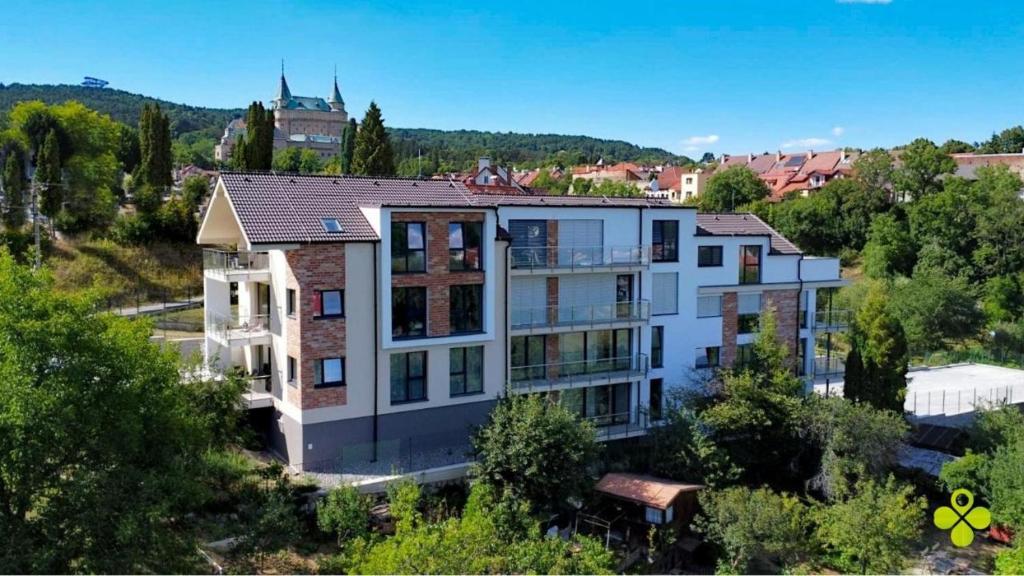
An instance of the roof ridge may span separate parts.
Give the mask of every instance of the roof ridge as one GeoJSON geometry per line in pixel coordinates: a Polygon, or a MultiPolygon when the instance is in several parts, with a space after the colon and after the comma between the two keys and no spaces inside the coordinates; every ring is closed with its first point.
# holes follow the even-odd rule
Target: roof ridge
{"type": "Polygon", "coordinates": [[[454,181],[451,180],[438,180],[427,178],[395,176],[378,176],[347,174],[334,175],[330,174],[304,174],[296,172],[268,170],[221,170],[220,175],[264,175],[268,176],[335,179],[372,180],[391,180],[427,182],[436,182],[446,184],[454,181]]]}

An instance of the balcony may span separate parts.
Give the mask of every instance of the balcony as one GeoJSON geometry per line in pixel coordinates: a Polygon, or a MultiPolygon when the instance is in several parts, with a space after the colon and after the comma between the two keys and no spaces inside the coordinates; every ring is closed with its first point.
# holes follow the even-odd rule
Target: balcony
{"type": "Polygon", "coordinates": [[[816,331],[823,332],[830,332],[845,331],[850,327],[852,315],[851,310],[826,310],[816,312],[814,316],[814,327],[816,331]]]}
{"type": "Polygon", "coordinates": [[[264,252],[234,251],[225,251],[213,249],[203,249],[204,272],[207,276],[231,282],[246,281],[269,281],[270,275],[269,254],[264,252]]]}
{"type": "Polygon", "coordinates": [[[620,383],[645,377],[649,368],[649,362],[646,353],[637,355],[523,366],[511,368],[510,389],[515,392],[536,392],[583,386],[620,383]]]}
{"type": "Polygon", "coordinates": [[[845,375],[845,363],[843,359],[835,356],[830,357],[826,356],[816,356],[814,359],[814,368],[813,381],[815,385],[823,385],[827,383],[833,385],[842,383],[845,375]]]}
{"type": "Polygon", "coordinates": [[[592,423],[595,427],[597,441],[603,441],[617,440],[646,434],[649,428],[654,424],[650,421],[649,410],[647,406],[635,406],[631,411],[604,415],[589,416],[582,419],[592,423]]]}
{"type": "Polygon", "coordinates": [[[269,327],[269,314],[240,314],[230,316],[212,315],[206,327],[207,335],[216,339],[228,346],[240,346],[270,344],[271,340],[271,333],[269,327]]]}
{"type": "Polygon", "coordinates": [[[650,246],[598,246],[594,247],[511,247],[511,267],[514,272],[524,274],[536,272],[552,273],[581,271],[634,270],[646,267],[650,264],[650,246]]]}
{"type": "Polygon", "coordinates": [[[549,332],[563,328],[567,330],[579,327],[603,328],[617,325],[644,322],[648,320],[650,315],[650,303],[646,299],[638,301],[591,305],[560,305],[532,308],[512,308],[511,313],[511,329],[514,333],[527,334],[540,331],[549,332]]]}

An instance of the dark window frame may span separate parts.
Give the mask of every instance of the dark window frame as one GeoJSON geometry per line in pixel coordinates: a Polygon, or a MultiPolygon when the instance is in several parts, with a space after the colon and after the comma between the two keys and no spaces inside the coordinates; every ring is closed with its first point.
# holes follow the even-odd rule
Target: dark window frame
{"type": "Polygon", "coordinates": [[[426,222],[420,221],[391,222],[391,274],[419,274],[426,273],[428,268],[427,257],[427,229],[426,222]],[[408,242],[409,230],[413,226],[418,226],[423,242],[423,248],[410,248],[408,242]],[[422,269],[411,269],[409,264],[411,255],[421,255],[422,269]],[[402,235],[404,239],[404,245],[397,241],[396,228],[404,228],[402,235]],[[401,268],[396,270],[395,262],[403,262],[401,268]]]}
{"type": "Polygon", "coordinates": [[[290,318],[295,318],[297,314],[297,290],[293,288],[286,288],[286,315],[290,318]]]}
{"type": "Polygon", "coordinates": [[[649,382],[649,415],[651,420],[656,422],[664,419],[664,378],[652,378],[649,382]],[[658,385],[657,403],[655,402],[654,393],[656,381],[658,385]]]}
{"type": "Polygon", "coordinates": [[[475,395],[484,393],[484,377],[485,373],[484,362],[484,346],[480,345],[476,346],[456,347],[450,349],[449,355],[450,361],[449,379],[450,387],[450,397],[457,397],[475,395]],[[479,365],[479,389],[469,389],[470,379],[471,374],[470,369],[470,350],[479,351],[480,358],[479,365]],[[454,371],[455,363],[453,360],[457,354],[461,356],[461,371],[454,371]],[[461,391],[456,391],[456,381],[461,376],[461,391]]]}
{"type": "Polygon", "coordinates": [[[449,262],[448,267],[449,271],[482,271],[484,266],[483,259],[483,221],[454,221],[449,223],[449,262]],[[461,247],[453,248],[451,243],[452,231],[455,226],[459,226],[462,243],[461,247]],[[475,236],[477,246],[469,246],[467,240],[469,236],[466,231],[469,226],[477,229],[475,236]],[[467,266],[467,256],[475,249],[476,251],[475,266],[467,266]],[[459,266],[453,265],[460,261],[459,266]],[[457,259],[456,255],[461,255],[457,259]]]}
{"type": "Polygon", "coordinates": [[[319,289],[315,291],[314,319],[326,319],[345,318],[344,293],[344,289],[319,289]],[[340,311],[338,313],[324,314],[324,295],[329,293],[338,293],[338,299],[340,311]]]}
{"type": "Polygon", "coordinates": [[[429,306],[427,288],[419,286],[411,287],[392,287],[392,340],[423,338],[428,336],[427,324],[429,315],[428,310],[429,306]],[[421,320],[422,329],[416,331],[408,330],[403,334],[396,334],[396,328],[404,327],[408,329],[410,325],[409,319],[421,320]],[[420,298],[409,298],[410,291],[416,291],[422,294],[422,307],[419,311],[414,304],[420,298]],[[399,306],[396,300],[400,294],[405,295],[403,306],[399,306]],[[412,318],[411,312],[422,312],[422,317],[412,318]],[[400,319],[405,321],[403,326],[399,326],[400,319]],[[397,314],[398,310],[402,310],[402,314],[397,314]]]}
{"type": "Polygon", "coordinates": [[[703,360],[699,357],[695,360],[695,369],[701,369],[716,368],[720,367],[721,361],[721,346],[703,346],[704,353],[703,360]],[[709,357],[708,351],[714,350],[713,359],[713,362],[709,357]]]}
{"type": "Polygon", "coordinates": [[[449,285],[449,335],[456,335],[480,333],[484,331],[483,321],[484,315],[484,297],[482,284],[449,285]],[[478,297],[478,301],[475,307],[477,316],[475,324],[470,317],[474,307],[466,304],[471,302],[470,295],[478,297]],[[461,302],[456,303],[456,298],[460,298],[461,302]]]}
{"type": "Polygon", "coordinates": [[[651,262],[679,262],[679,222],[676,220],[654,220],[652,223],[652,239],[651,262]],[[670,225],[675,231],[671,234],[672,238],[667,238],[665,229],[666,225],[670,225]],[[662,237],[660,241],[656,240],[658,236],[662,237]]]}
{"type": "Polygon", "coordinates": [[[294,356],[287,356],[286,369],[286,380],[289,385],[296,387],[298,380],[298,361],[294,356]]]}
{"type": "Polygon", "coordinates": [[[395,383],[394,362],[391,363],[389,379],[390,383],[390,401],[391,405],[405,404],[428,401],[428,388],[427,390],[428,362],[427,351],[418,351],[395,353],[391,354],[391,361],[397,356],[401,356],[405,363],[404,372],[404,382],[401,383],[404,390],[404,398],[400,399],[395,399],[395,383]],[[413,355],[422,355],[422,376],[410,376],[411,372],[410,368],[413,355]],[[421,379],[422,397],[410,398],[410,393],[412,389],[411,383],[421,379]]]}
{"type": "Polygon", "coordinates": [[[763,252],[761,245],[740,245],[739,276],[739,285],[760,284],[762,276],[763,252]],[[756,264],[748,264],[747,260],[748,256],[752,257],[756,256],[756,264]]]}
{"type": "Polygon", "coordinates": [[[734,368],[742,370],[748,367],[753,360],[754,350],[754,343],[748,343],[746,344],[741,344],[737,345],[736,354],[736,359],[734,364],[734,368]]]}
{"type": "Polygon", "coordinates": [[[314,360],[314,388],[317,389],[341,387],[346,386],[346,363],[344,357],[326,357],[314,360]],[[325,373],[324,366],[326,361],[339,361],[341,372],[341,380],[327,382],[323,381],[325,373]],[[317,382],[318,376],[321,381],[317,382]]]}
{"type": "Polygon", "coordinates": [[[698,267],[702,268],[707,267],[723,267],[724,246],[720,245],[702,245],[698,247],[698,267]]]}
{"type": "Polygon", "coordinates": [[[514,336],[510,338],[509,349],[509,356],[512,381],[540,380],[547,377],[547,336],[543,334],[533,335],[514,336]],[[530,352],[532,343],[540,340],[540,362],[532,362],[530,352]],[[525,363],[518,365],[515,361],[517,348],[516,344],[522,342],[521,352],[525,363]]]}
{"type": "Polygon", "coordinates": [[[664,368],[664,326],[651,326],[651,368],[664,368]],[[654,345],[657,340],[657,347],[654,345]]]}

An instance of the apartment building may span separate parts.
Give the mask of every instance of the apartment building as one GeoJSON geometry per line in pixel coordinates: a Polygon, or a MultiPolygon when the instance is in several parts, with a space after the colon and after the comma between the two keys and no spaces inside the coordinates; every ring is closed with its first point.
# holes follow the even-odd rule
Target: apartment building
{"type": "Polygon", "coordinates": [[[819,312],[818,296],[842,284],[837,258],[809,258],[752,214],[699,214],[693,209],[651,199],[473,194],[461,182],[251,173],[222,173],[197,238],[205,246],[206,358],[211,371],[241,370],[252,380],[249,407],[267,411],[271,447],[294,467],[309,469],[337,459],[359,459],[385,445],[407,449],[464,444],[472,426],[481,424],[502,394],[542,394],[593,421],[607,440],[642,434],[664,416],[665,401],[673,388],[700,386],[709,370],[748,359],[761,311],[772,305],[779,318],[780,337],[791,343],[798,369],[809,381],[822,375],[816,342],[844,325],[819,312]]]}

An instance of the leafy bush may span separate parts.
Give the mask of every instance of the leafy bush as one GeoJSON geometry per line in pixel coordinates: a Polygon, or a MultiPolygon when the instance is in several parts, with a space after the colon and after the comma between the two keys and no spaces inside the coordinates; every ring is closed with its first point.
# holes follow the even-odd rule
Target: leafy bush
{"type": "Polygon", "coordinates": [[[331,490],[317,505],[317,523],[322,531],[335,535],[340,545],[350,539],[366,536],[369,531],[369,517],[372,501],[370,497],[359,493],[358,489],[353,486],[340,486],[331,490]]]}
{"type": "Polygon", "coordinates": [[[1018,537],[1013,548],[999,551],[996,556],[995,561],[995,574],[1004,575],[1017,575],[1024,574],[1024,540],[1018,537]]]}
{"type": "Polygon", "coordinates": [[[127,246],[132,246],[146,244],[152,240],[152,233],[148,220],[136,215],[119,215],[115,221],[109,232],[110,238],[119,244],[127,246]]]}

